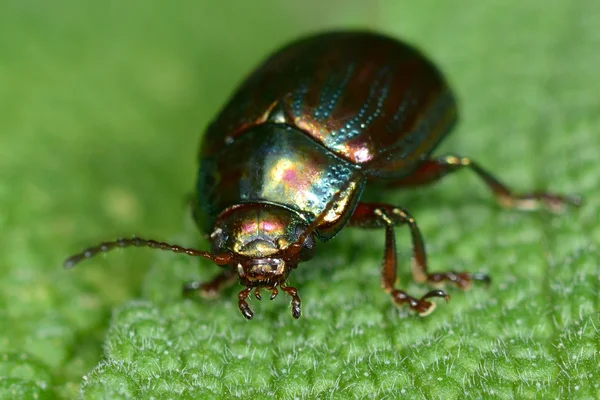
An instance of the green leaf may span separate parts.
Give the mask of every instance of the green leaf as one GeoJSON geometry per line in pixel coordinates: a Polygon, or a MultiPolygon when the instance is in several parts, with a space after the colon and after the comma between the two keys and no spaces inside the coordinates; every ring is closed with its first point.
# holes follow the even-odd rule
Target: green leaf
{"type": "MultiPolygon", "coordinates": [[[[600,2],[589,0],[547,0],[541,8],[538,2],[440,2],[436,0],[364,2],[200,2],[186,0],[172,4],[157,1],[53,2],[8,0],[0,3],[0,243],[0,398],[156,398],[421,398],[597,398],[600,391],[600,228],[597,211],[600,205],[600,120],[598,66],[600,62],[600,2]],[[95,242],[133,234],[207,249],[191,221],[185,202],[194,185],[198,137],[244,75],[273,49],[305,33],[336,27],[365,27],[386,32],[414,43],[438,63],[459,95],[462,122],[440,149],[472,157],[517,190],[542,189],[583,195],[585,207],[556,216],[542,212],[529,214],[499,209],[481,183],[466,171],[429,188],[386,194],[385,201],[403,206],[414,215],[425,237],[431,270],[487,271],[494,280],[490,287],[477,286],[464,293],[450,287],[451,301],[424,319],[395,308],[378,286],[384,232],[346,229],[330,243],[319,245],[316,258],[295,270],[291,278],[303,301],[303,317],[295,321],[283,294],[273,301],[250,301],[256,318],[246,322],[237,309],[237,286],[210,300],[181,298],[181,283],[195,279],[208,280],[219,268],[176,254],[131,249],[90,260],[71,272],[60,268],[65,256],[95,242]]],[[[400,287],[417,296],[430,289],[414,283],[410,275],[410,240],[404,228],[397,229],[400,287]]]]}

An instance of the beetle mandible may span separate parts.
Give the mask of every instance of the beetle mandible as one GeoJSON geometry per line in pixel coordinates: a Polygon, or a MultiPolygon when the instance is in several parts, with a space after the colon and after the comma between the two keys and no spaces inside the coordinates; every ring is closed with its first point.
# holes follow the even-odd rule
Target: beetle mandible
{"type": "Polygon", "coordinates": [[[569,204],[580,205],[580,198],[541,192],[516,194],[470,158],[454,155],[432,157],[431,153],[457,122],[456,100],[444,77],[433,63],[413,47],[384,35],[359,31],[324,33],[296,41],[271,56],[245,80],[207,130],[200,147],[199,169],[193,213],[198,226],[211,239],[212,251],[207,252],[140,238],[124,239],[102,243],[67,259],[64,266],[71,267],[82,260],[117,247],[145,246],[203,257],[222,267],[222,272],[208,283],[195,282],[184,285],[184,291],[212,295],[237,279],[245,287],[238,295],[239,309],[248,320],[254,316],[246,300],[253,293],[260,301],[262,288],[270,291],[272,300],[281,289],[291,297],[292,317],[300,318],[301,302],[296,288],[286,284],[289,274],[300,262],[309,260],[314,253],[316,240],[329,241],[346,225],[364,228],[384,228],[385,246],[381,276],[381,286],[397,306],[405,304],[420,315],[428,315],[436,304],[427,299],[450,297],[442,290],[432,290],[418,299],[395,287],[397,261],[394,227],[406,224],[412,237],[413,276],[416,281],[434,284],[449,282],[465,290],[475,281],[490,282],[486,274],[463,272],[429,272],[424,242],[415,219],[403,208],[388,204],[360,202],[365,187],[403,188],[432,183],[455,171],[469,169],[479,177],[503,207],[528,210],[544,207],[556,213],[569,204]]]}

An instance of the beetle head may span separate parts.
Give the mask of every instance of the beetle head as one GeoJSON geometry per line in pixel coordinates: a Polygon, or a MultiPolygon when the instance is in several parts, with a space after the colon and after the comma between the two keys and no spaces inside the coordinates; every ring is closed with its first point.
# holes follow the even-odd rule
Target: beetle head
{"type": "Polygon", "coordinates": [[[215,226],[215,230],[211,236],[214,254],[226,252],[232,254],[232,265],[237,271],[241,284],[249,288],[261,287],[272,288],[285,282],[291,270],[297,267],[298,263],[312,258],[314,251],[314,238],[313,233],[303,236],[308,227],[294,212],[278,206],[261,204],[244,204],[227,209],[219,218],[215,226]],[[303,238],[302,244],[296,244],[301,237],[303,238]]]}
{"type": "Polygon", "coordinates": [[[292,314],[294,318],[299,318],[301,314],[299,297],[295,288],[286,285],[286,281],[291,271],[301,262],[312,258],[314,251],[314,232],[317,222],[308,225],[295,213],[283,207],[267,204],[243,204],[228,208],[219,216],[212,237],[214,254],[226,254],[229,259],[229,265],[236,269],[241,284],[247,287],[238,294],[238,307],[247,320],[252,318],[253,314],[246,300],[253,289],[256,299],[261,300],[260,288],[265,288],[271,291],[270,299],[274,299],[278,293],[278,287],[292,297],[292,314]]]}

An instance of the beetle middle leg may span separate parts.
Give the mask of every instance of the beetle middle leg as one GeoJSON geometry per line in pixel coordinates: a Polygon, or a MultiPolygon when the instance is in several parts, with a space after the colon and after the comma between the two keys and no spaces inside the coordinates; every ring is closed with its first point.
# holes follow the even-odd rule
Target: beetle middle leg
{"type": "Polygon", "coordinates": [[[580,206],[581,198],[545,192],[532,192],[520,194],[516,194],[508,187],[484,169],[480,165],[469,158],[453,155],[447,155],[439,158],[426,160],[410,175],[392,183],[391,186],[396,187],[417,186],[433,183],[453,172],[466,168],[472,170],[486,185],[493,193],[500,205],[506,208],[513,208],[523,210],[532,210],[544,207],[553,212],[560,212],[568,205],[580,206]]]}
{"type": "Polygon", "coordinates": [[[198,281],[191,282],[184,284],[183,289],[184,295],[193,292],[199,291],[202,296],[208,298],[215,297],[221,289],[234,283],[238,276],[233,270],[227,268],[221,273],[214,277],[211,281],[203,283],[198,281]]]}
{"type": "Polygon", "coordinates": [[[440,283],[447,281],[455,284],[463,289],[469,288],[474,280],[487,282],[491,281],[486,274],[474,274],[466,272],[438,272],[432,273],[428,272],[425,246],[419,229],[413,217],[403,209],[386,204],[372,203],[359,203],[356,208],[349,222],[353,226],[368,228],[384,227],[386,236],[381,281],[382,288],[386,293],[390,294],[395,304],[400,305],[407,303],[411,309],[424,316],[430,313],[435,308],[435,304],[425,300],[434,297],[442,297],[448,301],[449,297],[443,290],[434,290],[417,299],[394,287],[396,279],[397,259],[394,226],[408,224],[412,240],[413,262],[412,274],[415,280],[422,283],[440,283]]]}

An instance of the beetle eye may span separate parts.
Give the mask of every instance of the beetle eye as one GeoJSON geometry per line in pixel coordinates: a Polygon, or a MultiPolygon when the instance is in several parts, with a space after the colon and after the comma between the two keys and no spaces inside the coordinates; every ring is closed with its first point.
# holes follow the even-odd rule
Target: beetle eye
{"type": "Polygon", "coordinates": [[[226,239],[227,241],[227,236],[224,231],[220,228],[216,228],[211,234],[210,236],[211,242],[212,240],[214,250],[222,250],[225,245],[226,239]]]}
{"type": "Polygon", "coordinates": [[[300,257],[301,261],[305,261],[310,260],[314,256],[315,250],[315,242],[314,237],[313,235],[309,235],[303,244],[303,245],[302,249],[300,253],[300,257]]]}

